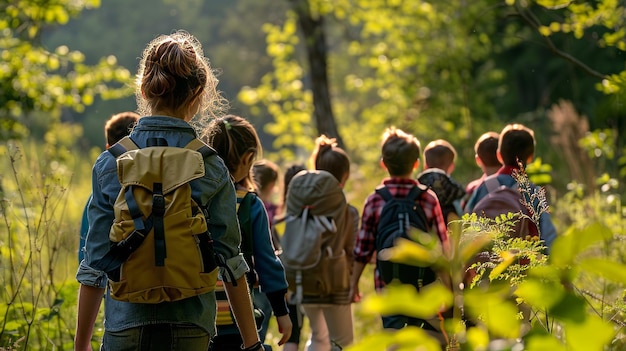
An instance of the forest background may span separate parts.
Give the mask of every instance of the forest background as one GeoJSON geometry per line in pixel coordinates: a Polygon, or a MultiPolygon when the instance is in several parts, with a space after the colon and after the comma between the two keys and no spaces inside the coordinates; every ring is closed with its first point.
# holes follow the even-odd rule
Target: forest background
{"type": "MultiPolygon", "coordinates": [[[[29,344],[23,330],[34,330],[41,340],[54,339],[37,327],[43,316],[51,320],[60,315],[71,316],[75,303],[75,257],[81,212],[90,191],[90,167],[104,146],[103,124],[113,113],[136,109],[131,82],[143,47],[155,36],[183,28],[198,37],[220,78],[219,87],[232,105],[231,112],[252,120],[262,137],[266,157],[284,166],[294,162],[306,162],[316,136],[323,133],[336,138],[351,156],[353,167],[347,190],[349,201],[358,207],[385,174],[378,166],[380,136],[386,127],[394,125],[416,135],[423,144],[442,137],[456,146],[459,155],[453,177],[464,184],[482,174],[474,162],[474,141],[486,130],[498,131],[507,123],[520,122],[536,130],[538,159],[527,170],[535,182],[546,187],[552,201],[555,221],[564,232],[579,219],[571,200],[599,204],[598,217],[606,217],[605,208],[618,218],[619,235],[624,229],[622,204],[626,166],[624,106],[626,31],[624,6],[617,1],[502,1],[490,0],[430,2],[423,1],[311,0],[272,1],[132,0],[59,0],[34,1],[0,0],[0,116],[3,163],[1,189],[3,209],[2,264],[4,282],[0,346],[29,344]],[[11,309],[15,301],[29,301],[32,309],[27,313],[11,309]],[[28,299],[18,293],[26,285],[31,289],[28,299]]],[[[54,328],[67,346],[74,322],[70,316],[54,328]]]]}

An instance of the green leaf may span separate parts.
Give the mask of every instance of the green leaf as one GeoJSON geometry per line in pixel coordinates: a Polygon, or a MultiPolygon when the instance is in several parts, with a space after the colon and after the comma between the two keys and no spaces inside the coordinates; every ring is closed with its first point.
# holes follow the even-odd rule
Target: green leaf
{"type": "Polygon", "coordinates": [[[595,244],[612,238],[613,234],[611,230],[600,222],[595,222],[581,230],[571,227],[562,235],[558,237],[554,242],[550,257],[550,262],[557,266],[566,266],[574,264],[577,256],[595,244]]]}
{"type": "Polygon", "coordinates": [[[436,316],[439,310],[444,306],[448,307],[452,305],[452,293],[442,285],[438,283],[434,283],[426,286],[418,293],[414,287],[410,285],[392,284],[388,285],[382,293],[370,296],[363,301],[363,307],[366,312],[383,315],[394,314],[401,314],[413,317],[426,319],[436,316]]]}
{"type": "Polygon", "coordinates": [[[481,291],[481,289],[473,289],[466,292],[464,299],[466,310],[471,317],[483,321],[491,334],[506,338],[517,338],[520,334],[521,321],[518,318],[518,309],[514,303],[510,300],[509,295],[499,292],[481,291]]]}
{"type": "Polygon", "coordinates": [[[552,10],[564,8],[568,6],[569,6],[572,1],[568,0],[537,0],[536,3],[544,7],[552,10]]]}
{"type": "Polygon", "coordinates": [[[528,279],[519,285],[515,292],[516,295],[521,298],[527,303],[535,307],[543,309],[549,309],[561,300],[565,292],[563,286],[558,282],[533,279],[528,279]]]}
{"type": "Polygon", "coordinates": [[[525,351],[543,351],[547,350],[554,351],[566,351],[567,349],[558,339],[551,335],[545,335],[533,335],[525,339],[525,351]]]}
{"type": "Polygon", "coordinates": [[[484,247],[490,243],[491,239],[491,235],[487,234],[481,234],[473,237],[472,236],[472,240],[465,241],[463,246],[461,248],[460,253],[462,262],[466,263],[473,259],[476,254],[481,251],[484,247]]]}
{"type": "Polygon", "coordinates": [[[469,349],[473,350],[477,350],[486,349],[489,343],[489,336],[487,332],[481,328],[476,327],[468,328],[467,335],[467,342],[469,349]]]}
{"type": "Polygon", "coordinates": [[[496,279],[499,275],[503,273],[515,260],[517,256],[508,251],[505,251],[500,254],[502,261],[495,267],[493,269],[489,274],[489,279],[492,280],[496,279]]]}
{"type": "Polygon", "coordinates": [[[395,331],[386,330],[371,334],[368,334],[359,341],[345,348],[344,351],[360,351],[383,350],[392,349],[398,351],[411,351],[415,350],[426,351],[441,351],[441,347],[436,339],[430,336],[421,328],[409,326],[402,329],[395,331]]]}
{"type": "Polygon", "coordinates": [[[586,271],[600,275],[602,277],[612,281],[626,285],[626,265],[621,264],[616,262],[609,261],[605,259],[597,258],[591,258],[582,260],[579,264],[586,271]]]}
{"type": "Polygon", "coordinates": [[[379,259],[384,260],[389,260],[393,262],[397,262],[417,266],[430,266],[436,262],[441,258],[441,250],[439,245],[436,249],[430,248],[411,240],[401,238],[397,240],[396,245],[388,249],[382,250],[379,253],[379,259]]]}
{"type": "Polygon", "coordinates": [[[584,300],[578,296],[568,293],[563,296],[549,311],[552,315],[552,316],[564,321],[569,322],[580,323],[584,321],[586,316],[586,304],[584,300]]]}
{"type": "Polygon", "coordinates": [[[565,322],[565,338],[568,346],[568,350],[575,351],[600,351],[605,350],[605,346],[609,345],[615,333],[614,333],[612,325],[604,321],[600,317],[590,314],[588,314],[582,323],[570,322],[565,322]]]}

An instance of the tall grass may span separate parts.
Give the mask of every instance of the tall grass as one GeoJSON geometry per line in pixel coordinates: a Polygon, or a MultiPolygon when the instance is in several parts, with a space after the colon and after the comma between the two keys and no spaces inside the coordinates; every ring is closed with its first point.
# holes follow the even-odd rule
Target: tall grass
{"type": "Polygon", "coordinates": [[[34,142],[10,143],[0,146],[3,168],[0,185],[0,350],[72,350],[78,285],[75,279],[80,218],[85,199],[81,194],[89,194],[83,189],[72,189],[73,175],[85,173],[89,180],[89,169],[74,158],[58,143],[43,144],[34,142]],[[82,166],[81,172],[75,171],[82,166]]]}

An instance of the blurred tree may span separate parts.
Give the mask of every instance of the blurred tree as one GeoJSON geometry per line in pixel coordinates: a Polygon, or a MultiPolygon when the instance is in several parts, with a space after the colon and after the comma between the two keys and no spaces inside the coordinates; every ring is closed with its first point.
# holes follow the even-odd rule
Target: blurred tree
{"type": "MultiPolygon", "coordinates": [[[[268,52],[274,59],[274,71],[268,73],[258,87],[244,87],[238,96],[242,102],[252,105],[267,105],[275,121],[266,128],[276,137],[274,146],[287,158],[311,147],[310,138],[335,124],[348,148],[354,150],[353,157],[360,165],[377,165],[378,150],[373,148],[385,127],[395,125],[415,134],[424,142],[437,138],[446,138],[456,145],[472,146],[476,136],[486,130],[498,130],[507,122],[520,121],[533,127],[541,139],[553,133],[545,112],[562,98],[571,99],[598,127],[600,108],[616,117],[619,106],[600,93],[621,93],[625,81],[623,60],[614,60],[623,54],[624,6],[614,1],[596,1],[583,5],[568,1],[550,0],[525,1],[505,0],[449,1],[443,2],[347,0],[302,0],[291,2],[294,7],[283,26],[266,26],[268,52]],[[313,72],[313,65],[302,50],[319,50],[321,30],[327,39],[328,83],[313,72]],[[310,127],[310,114],[317,109],[315,96],[330,96],[332,108],[326,110],[329,125],[310,127]],[[318,23],[314,31],[302,32],[302,48],[295,28],[302,27],[302,12],[318,23]],[[325,94],[313,93],[316,89],[327,90],[325,94]],[[308,13],[300,7],[308,5],[308,13]]],[[[471,147],[461,147],[458,170],[475,169],[471,147]]],[[[559,158],[553,153],[543,159],[549,163],[559,158]]],[[[623,118],[613,117],[609,123],[619,124],[623,118]]],[[[540,146],[540,151],[551,151],[548,144],[540,146]]],[[[475,176],[466,171],[462,178],[475,176]]]]}
{"type": "MultiPolygon", "coordinates": [[[[261,29],[264,23],[279,23],[284,21],[284,14],[289,5],[287,2],[261,2],[254,0],[223,1],[215,0],[161,0],[157,1],[129,0],[107,0],[94,10],[84,11],[81,16],[71,20],[67,25],[48,29],[42,38],[45,45],[56,46],[70,43],[89,57],[97,57],[114,52],[120,65],[135,73],[142,48],[154,37],[178,29],[185,29],[199,38],[203,44],[206,56],[210,59],[212,67],[219,72],[219,88],[231,102],[232,112],[251,118],[250,110],[254,107],[241,104],[234,98],[243,85],[257,85],[263,74],[272,69],[271,59],[265,52],[265,36],[261,29]]],[[[122,110],[134,110],[136,106],[133,96],[113,101],[98,99],[82,113],[63,117],[82,124],[85,128],[85,143],[92,146],[103,145],[102,126],[109,116],[122,110]]],[[[263,113],[252,117],[255,124],[261,125],[269,117],[263,113]]],[[[260,133],[263,139],[267,141],[267,134],[260,133]]]]}
{"type": "Polygon", "coordinates": [[[124,97],[130,92],[126,86],[130,78],[129,71],[118,66],[115,56],[106,56],[93,65],[85,65],[85,57],[81,52],[71,50],[67,45],[61,45],[50,51],[41,45],[40,36],[44,27],[67,23],[70,17],[78,15],[83,9],[99,7],[99,0],[56,0],[44,1],[10,0],[0,2],[0,48],[2,57],[0,67],[0,140],[22,137],[32,132],[41,135],[52,125],[59,121],[63,108],[67,107],[77,112],[83,111],[85,107],[91,105],[97,96],[107,99],[124,97]]]}

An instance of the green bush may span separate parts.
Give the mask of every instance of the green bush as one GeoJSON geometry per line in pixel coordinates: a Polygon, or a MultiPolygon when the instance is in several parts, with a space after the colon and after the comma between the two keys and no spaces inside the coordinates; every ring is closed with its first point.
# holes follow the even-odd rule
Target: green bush
{"type": "Polygon", "coordinates": [[[90,193],[84,189],[71,189],[74,174],[86,174],[85,179],[89,180],[89,169],[85,166],[87,162],[72,158],[66,144],[76,131],[69,128],[54,137],[50,133],[46,138],[47,143],[10,143],[0,146],[4,170],[0,184],[1,213],[0,240],[0,337],[0,350],[72,350],[76,313],[78,284],[75,279],[77,264],[77,249],[80,218],[86,198],[77,195],[90,193]]]}
{"type": "MultiPolygon", "coordinates": [[[[451,306],[454,300],[454,316],[441,321],[446,342],[443,347],[431,336],[420,330],[382,331],[371,333],[347,349],[351,351],[360,350],[384,350],[395,344],[395,350],[414,350],[417,345],[424,350],[604,350],[623,350],[626,346],[623,330],[625,313],[624,290],[626,283],[626,267],[624,263],[624,230],[626,222],[619,198],[609,190],[618,188],[615,180],[606,177],[593,196],[586,196],[574,186],[554,207],[560,209],[552,214],[558,228],[565,228],[554,243],[549,259],[541,254],[541,243],[529,238],[507,240],[502,233],[515,217],[510,215],[494,220],[487,220],[468,215],[451,226],[451,237],[454,249],[450,257],[441,257],[434,261],[436,266],[450,273],[453,289],[437,284],[419,293],[401,286],[390,286],[384,294],[371,296],[362,303],[371,314],[400,313],[424,319],[437,318],[437,311],[442,305],[451,306]],[[463,289],[463,277],[466,267],[478,268],[479,276],[471,288],[463,289]],[[485,247],[489,248],[491,259],[485,263],[471,265],[471,258],[485,247]],[[519,258],[528,258],[528,264],[519,265],[519,258]]],[[[402,243],[396,251],[393,260],[417,263],[434,262],[414,243],[402,243]]]]}

